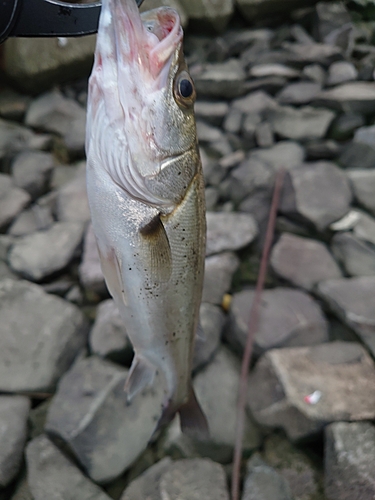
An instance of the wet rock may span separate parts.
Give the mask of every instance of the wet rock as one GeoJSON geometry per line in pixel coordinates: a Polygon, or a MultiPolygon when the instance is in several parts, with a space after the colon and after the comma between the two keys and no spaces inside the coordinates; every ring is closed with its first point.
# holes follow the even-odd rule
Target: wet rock
{"type": "Polygon", "coordinates": [[[250,160],[257,160],[266,163],[276,171],[283,167],[288,170],[301,165],[305,157],[305,153],[303,147],[294,141],[280,141],[272,147],[263,149],[254,149],[250,154],[250,160]]]}
{"type": "Polygon", "coordinates": [[[300,447],[296,447],[281,434],[273,434],[265,440],[263,454],[267,464],[275,468],[278,473],[286,480],[290,488],[291,493],[293,500],[312,500],[318,497],[320,486],[318,481],[319,475],[316,465],[307,453],[303,452],[300,447]]]}
{"type": "Polygon", "coordinates": [[[202,119],[207,122],[215,126],[220,126],[228,112],[230,106],[225,102],[218,102],[202,101],[198,100],[195,104],[194,110],[197,120],[202,119]]]}
{"type": "Polygon", "coordinates": [[[272,250],[271,259],[271,264],[275,273],[282,278],[294,284],[307,290],[312,290],[316,284],[322,281],[341,277],[341,272],[337,264],[325,245],[318,241],[286,233],[283,233],[279,240],[272,250]]]}
{"type": "Polygon", "coordinates": [[[0,396],[0,487],[5,487],[15,478],[21,466],[23,451],[27,436],[27,420],[30,407],[30,400],[22,396],[0,396]]]}
{"type": "Polygon", "coordinates": [[[349,276],[366,276],[371,275],[375,276],[375,249],[371,246],[354,235],[350,233],[338,233],[332,238],[331,245],[332,251],[336,258],[344,267],[349,276]]]}
{"type": "Polygon", "coordinates": [[[242,500],[292,500],[290,488],[286,480],[274,469],[268,465],[261,459],[259,455],[255,454],[247,463],[247,473],[244,485],[242,500]]]}
{"type": "Polygon", "coordinates": [[[23,95],[16,92],[11,89],[5,89],[0,92],[0,116],[8,120],[21,121],[31,100],[30,96],[23,95]]]}
{"type": "Polygon", "coordinates": [[[8,392],[25,391],[43,392],[52,390],[59,378],[69,367],[86,342],[87,325],[84,317],[77,307],[59,298],[45,293],[39,286],[23,281],[17,281],[9,279],[0,282],[0,293],[1,297],[0,306],[0,336],[2,340],[2,348],[0,352],[0,390],[8,392]]]}
{"type": "MultiPolygon", "coordinates": [[[[260,312],[260,318],[254,341],[254,354],[259,355],[271,348],[306,346],[328,341],[328,330],[325,318],[318,304],[305,292],[281,287],[263,291],[260,312]]],[[[248,334],[251,309],[255,294],[255,290],[244,290],[233,295],[230,312],[230,324],[226,332],[226,340],[236,349],[242,353],[245,347],[248,334]]]]}
{"type": "Polygon", "coordinates": [[[210,361],[219,347],[221,338],[221,334],[226,320],[224,313],[219,307],[208,303],[201,303],[200,310],[199,323],[202,330],[197,336],[195,340],[193,360],[193,370],[197,370],[210,361]]]}
{"type": "Polygon", "coordinates": [[[233,253],[229,252],[225,252],[220,254],[207,257],[205,261],[205,270],[202,301],[219,305],[222,303],[223,295],[229,291],[230,289],[233,276],[239,266],[239,258],[233,253]]]}
{"type": "Polygon", "coordinates": [[[319,284],[317,292],[320,296],[340,319],[357,333],[374,355],[375,353],[375,277],[371,276],[367,277],[363,277],[345,278],[327,281],[319,284]]]}
{"type": "Polygon", "coordinates": [[[316,104],[329,107],[333,109],[348,113],[358,113],[366,115],[372,115],[375,111],[375,82],[352,82],[339,85],[331,89],[322,91],[316,98],[316,104]]]}
{"type": "Polygon", "coordinates": [[[345,83],[350,81],[354,81],[357,79],[358,75],[357,69],[355,67],[352,63],[345,61],[339,61],[334,63],[329,67],[327,84],[332,86],[345,83]]]}
{"type": "Polygon", "coordinates": [[[52,91],[41,96],[33,101],[27,112],[25,120],[26,124],[37,129],[58,134],[64,138],[66,145],[70,151],[76,152],[83,152],[85,140],[85,129],[86,111],[75,101],[65,97],[58,91],[52,91]]]}
{"type": "Polygon", "coordinates": [[[278,101],[283,104],[292,104],[297,105],[310,103],[314,98],[321,90],[321,86],[319,83],[307,82],[299,82],[295,83],[292,83],[285,87],[277,96],[278,101]]]}
{"type": "Polygon", "coordinates": [[[166,457],[161,460],[149,468],[142,474],[130,483],[119,500],[162,500],[160,490],[160,481],[163,475],[169,468],[172,464],[170,457],[166,457]]]}
{"type": "Polygon", "coordinates": [[[90,219],[90,215],[86,187],[86,182],[85,163],[83,162],[78,164],[78,169],[74,179],[62,186],[58,191],[56,203],[57,205],[57,217],[59,221],[77,221],[88,222],[90,219]]]}
{"type": "Polygon", "coordinates": [[[94,231],[90,222],[87,228],[84,239],[83,254],[81,263],[79,267],[79,278],[81,283],[86,290],[92,291],[100,295],[104,295],[107,290],[101,268],[99,254],[97,248],[94,231]]]}
{"type": "Polygon", "coordinates": [[[349,210],[352,197],[349,181],[345,173],[333,163],[326,161],[320,161],[305,164],[298,168],[293,169],[288,172],[288,176],[285,181],[280,206],[280,210],[286,215],[303,218],[313,224],[319,231],[323,231],[331,223],[345,215],[349,210]]]}
{"type": "Polygon", "coordinates": [[[183,7],[186,12],[190,22],[201,28],[209,26],[217,31],[221,31],[225,28],[231,17],[234,11],[234,2],[231,0],[221,0],[213,6],[208,0],[180,0],[183,7]]]}
{"type": "MultiPolygon", "coordinates": [[[[236,407],[238,394],[238,386],[240,374],[240,361],[226,348],[221,346],[214,358],[203,370],[198,373],[194,379],[194,386],[197,397],[208,420],[210,435],[208,440],[202,441],[196,440],[182,434],[177,419],[172,424],[168,429],[162,447],[163,451],[173,456],[190,457],[202,456],[211,458],[222,463],[227,463],[231,461],[235,439],[236,416],[232,409],[236,407]]],[[[246,414],[243,444],[244,449],[249,451],[258,447],[261,441],[261,436],[258,429],[246,414]]]]}
{"type": "Polygon", "coordinates": [[[14,187],[11,177],[5,174],[0,174],[0,230],[4,230],[12,221],[31,201],[30,195],[22,189],[14,187]]]}
{"type": "Polygon", "coordinates": [[[101,490],[98,486],[92,483],[46,436],[42,435],[29,442],[26,451],[26,457],[28,472],[28,483],[34,500],[41,500],[59,498],[63,499],[76,498],[82,500],[110,500],[110,497],[101,490]]]}
{"type": "Polygon", "coordinates": [[[341,421],[370,420],[374,418],[374,408],[370,401],[375,395],[375,370],[373,362],[365,349],[358,344],[349,342],[333,342],[310,347],[277,349],[266,352],[257,364],[249,379],[248,404],[255,419],[264,426],[282,428],[291,440],[295,440],[308,437],[318,432],[329,422],[341,421]]]}
{"type": "Polygon", "coordinates": [[[49,39],[43,38],[28,39],[20,38],[11,38],[7,40],[4,51],[5,71],[12,80],[16,82],[17,86],[25,90],[37,93],[57,83],[88,75],[92,64],[96,37],[93,35],[80,38],[53,38],[49,39]]]}
{"type": "Polygon", "coordinates": [[[37,136],[29,129],[15,123],[0,119],[0,162],[8,155],[10,156],[26,148],[31,147],[37,136]]]}
{"type": "Polygon", "coordinates": [[[49,153],[37,151],[26,151],[19,154],[15,159],[12,165],[12,175],[14,183],[17,187],[21,188],[28,192],[34,200],[48,191],[50,179],[55,162],[53,156],[49,153]]]}
{"type": "Polygon", "coordinates": [[[281,138],[297,140],[302,140],[318,138],[323,138],[326,134],[327,130],[335,115],[332,111],[322,108],[302,107],[298,109],[288,106],[281,106],[268,112],[268,119],[274,130],[281,138]]]}
{"type": "Polygon", "coordinates": [[[194,75],[194,80],[197,92],[200,96],[220,97],[228,99],[229,98],[237,97],[245,93],[246,89],[244,83],[245,82],[246,74],[240,62],[236,59],[231,59],[223,63],[217,63],[207,64],[201,73],[194,75]]]}
{"type": "Polygon", "coordinates": [[[354,193],[354,195],[358,202],[374,215],[375,215],[375,199],[374,195],[375,189],[375,169],[371,170],[365,170],[357,169],[355,170],[348,170],[347,174],[351,183],[354,193]]]}
{"type": "Polygon", "coordinates": [[[129,339],[127,335],[123,320],[121,318],[117,307],[111,298],[100,303],[98,307],[95,322],[90,333],[89,340],[89,345],[92,353],[104,358],[107,358],[124,364],[131,360],[132,352],[132,347],[129,339]]]}
{"type": "Polygon", "coordinates": [[[373,475],[373,462],[375,454],[375,430],[374,426],[366,422],[338,422],[327,426],[325,436],[326,436],[325,455],[325,495],[331,500],[348,500],[356,498],[366,500],[372,500],[375,495],[375,481],[373,475]]]}
{"type": "Polygon", "coordinates": [[[164,473],[160,480],[160,488],[161,498],[164,500],[180,499],[178,500],[200,500],[203,498],[207,500],[229,500],[229,494],[227,489],[225,472],[222,466],[208,459],[186,459],[173,462],[164,473]]]}
{"type": "Polygon", "coordinates": [[[84,228],[82,223],[76,222],[56,222],[51,228],[44,231],[39,231],[20,238],[11,248],[8,259],[11,268],[22,276],[33,281],[39,281],[65,268],[72,260],[78,247],[82,242],[84,228]]]}
{"type": "Polygon", "coordinates": [[[250,214],[241,213],[207,212],[207,242],[206,255],[209,255],[229,250],[238,250],[250,244],[255,238],[258,231],[254,218],[250,214]]]}
{"type": "Polygon", "coordinates": [[[124,386],[128,371],[116,365],[93,356],[79,361],[73,367],[59,382],[58,390],[51,404],[46,425],[46,431],[63,439],[69,446],[90,477],[96,482],[101,483],[109,482],[117,477],[130,466],[146,447],[156,427],[162,411],[163,387],[160,377],[156,375],[153,386],[137,394],[129,405],[124,390],[124,386]]]}

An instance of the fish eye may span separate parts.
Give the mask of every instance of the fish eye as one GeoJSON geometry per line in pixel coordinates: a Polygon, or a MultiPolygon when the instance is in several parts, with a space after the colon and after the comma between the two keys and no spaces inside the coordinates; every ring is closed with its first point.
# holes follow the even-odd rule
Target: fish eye
{"type": "Polygon", "coordinates": [[[182,71],[177,77],[175,81],[174,90],[175,97],[178,103],[184,106],[188,106],[194,103],[195,99],[195,91],[194,84],[190,76],[186,71],[182,71]]]}

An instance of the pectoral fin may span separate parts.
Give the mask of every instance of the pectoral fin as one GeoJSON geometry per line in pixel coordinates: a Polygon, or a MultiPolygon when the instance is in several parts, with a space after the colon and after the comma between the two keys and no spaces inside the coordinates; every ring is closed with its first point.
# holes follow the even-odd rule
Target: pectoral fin
{"type": "Polygon", "coordinates": [[[200,406],[195,394],[193,387],[191,387],[188,401],[180,407],[178,411],[180,418],[180,423],[182,432],[190,437],[202,440],[208,439],[209,435],[209,429],[207,420],[200,406]]]}
{"type": "Polygon", "coordinates": [[[149,270],[153,280],[157,282],[167,282],[171,276],[172,268],[172,255],[169,240],[162,222],[159,215],[158,215],[140,229],[140,233],[144,243],[143,250],[147,260],[146,265],[149,270]]]}
{"type": "Polygon", "coordinates": [[[201,325],[199,321],[196,332],[196,340],[202,343],[204,343],[207,341],[207,337],[204,331],[202,326],[201,325]]]}
{"type": "Polygon", "coordinates": [[[132,363],[125,385],[125,391],[127,394],[127,398],[128,402],[131,402],[135,395],[141,391],[148,386],[152,384],[156,371],[156,369],[142,357],[136,355],[132,363]]]}

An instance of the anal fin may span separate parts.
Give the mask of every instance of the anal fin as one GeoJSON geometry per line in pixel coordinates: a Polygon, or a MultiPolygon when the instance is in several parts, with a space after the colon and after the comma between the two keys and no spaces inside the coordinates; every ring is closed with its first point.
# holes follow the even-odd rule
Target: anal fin
{"type": "Polygon", "coordinates": [[[209,429],[207,420],[200,406],[195,394],[193,387],[191,387],[188,401],[181,406],[178,411],[180,418],[180,423],[182,432],[190,437],[197,439],[204,440],[208,439],[209,435],[209,429]]]}
{"type": "Polygon", "coordinates": [[[142,357],[136,355],[132,363],[125,385],[125,391],[127,394],[127,398],[128,402],[131,402],[135,395],[142,391],[143,389],[152,384],[156,371],[156,369],[142,357]]]}

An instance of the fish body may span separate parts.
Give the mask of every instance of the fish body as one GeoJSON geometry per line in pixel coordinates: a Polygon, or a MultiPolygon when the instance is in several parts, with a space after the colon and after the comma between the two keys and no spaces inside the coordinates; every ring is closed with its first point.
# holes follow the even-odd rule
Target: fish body
{"type": "Polygon", "coordinates": [[[87,188],[91,214],[103,271],[108,288],[117,305],[136,353],[125,385],[129,400],[141,390],[152,382],[156,373],[162,376],[165,394],[162,420],[167,421],[179,410],[183,430],[207,431],[207,423],[192,391],[191,374],[194,339],[197,328],[203,281],[206,227],[205,223],[204,184],[197,140],[194,113],[195,90],[182,54],[182,31],[177,12],[167,7],[144,13],[141,18],[134,0],[103,0],[94,65],[89,85],[86,149],[87,155],[87,188]]]}

